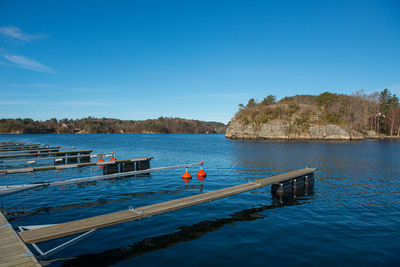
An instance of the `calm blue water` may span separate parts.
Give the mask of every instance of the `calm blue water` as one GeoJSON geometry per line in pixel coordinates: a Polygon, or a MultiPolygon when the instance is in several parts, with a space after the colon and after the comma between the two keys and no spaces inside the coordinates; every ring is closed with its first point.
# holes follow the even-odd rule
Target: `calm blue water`
{"type": "MultiPolygon", "coordinates": [[[[400,261],[400,159],[400,141],[306,142],[254,141],[236,141],[225,139],[223,135],[125,135],[0,135],[0,141],[12,140],[89,149],[99,152],[116,152],[117,159],[152,156],[151,167],[158,167],[205,161],[204,168],[208,175],[203,188],[204,192],[235,185],[308,166],[316,168],[314,194],[279,203],[271,198],[269,187],[142,220],[97,230],[92,235],[52,256],[42,264],[73,266],[100,266],[104,265],[125,266],[139,265],[150,266],[169,266],[250,265],[254,266],[277,265],[289,266],[310,265],[398,265],[400,261]]],[[[59,223],[127,209],[131,206],[137,207],[201,193],[200,183],[195,177],[187,188],[181,179],[184,169],[178,169],[153,173],[146,177],[124,178],[22,192],[0,198],[0,206],[13,226],[59,223]]],[[[0,185],[58,180],[99,175],[102,171],[97,167],[44,172],[0,175],[0,185]]],[[[38,244],[43,250],[50,249],[68,238],[38,244]]],[[[199,167],[192,167],[188,171],[195,176],[199,167]]],[[[21,167],[26,165],[13,163],[8,165],[21,167]]]]}

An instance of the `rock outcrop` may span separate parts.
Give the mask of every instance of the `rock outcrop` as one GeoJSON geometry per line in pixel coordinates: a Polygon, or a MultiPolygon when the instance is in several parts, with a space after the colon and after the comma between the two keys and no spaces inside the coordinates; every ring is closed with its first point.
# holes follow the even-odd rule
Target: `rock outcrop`
{"type": "Polygon", "coordinates": [[[260,123],[256,124],[250,123],[246,124],[233,118],[228,125],[225,136],[228,138],[237,139],[303,139],[316,140],[320,139],[329,140],[348,140],[370,138],[376,138],[380,137],[373,131],[368,131],[366,135],[354,130],[346,130],[337,125],[332,124],[322,125],[311,125],[306,129],[303,127],[299,127],[294,123],[278,119],[272,120],[266,123],[260,123]]]}
{"type": "Polygon", "coordinates": [[[225,137],[236,139],[272,139],[347,140],[373,138],[378,139],[400,139],[400,125],[395,110],[399,113],[397,96],[391,97],[387,89],[380,93],[390,99],[381,103],[382,99],[376,99],[375,95],[366,95],[361,92],[357,92],[350,96],[341,94],[325,92],[316,96],[310,95],[300,95],[285,97],[278,101],[271,94],[259,102],[251,98],[246,105],[239,104],[239,109],[227,126],[225,137]],[[391,112],[387,111],[391,105],[391,112]],[[389,104],[393,101],[396,105],[389,104]]]}

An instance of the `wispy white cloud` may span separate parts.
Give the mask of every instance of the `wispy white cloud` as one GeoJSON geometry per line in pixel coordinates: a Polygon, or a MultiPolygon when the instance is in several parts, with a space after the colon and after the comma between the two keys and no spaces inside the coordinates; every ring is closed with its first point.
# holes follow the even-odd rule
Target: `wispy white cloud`
{"type": "Polygon", "coordinates": [[[38,62],[23,56],[17,55],[11,55],[7,54],[4,52],[0,51],[0,55],[7,61],[0,61],[0,64],[19,68],[35,71],[39,72],[50,73],[55,72],[52,68],[42,64],[38,62]]]}
{"type": "Polygon", "coordinates": [[[63,102],[59,103],[62,105],[73,106],[110,106],[113,104],[103,102],[85,101],[65,101],[67,102],[63,102]]]}
{"type": "Polygon", "coordinates": [[[48,36],[46,34],[38,33],[34,34],[30,34],[23,32],[20,28],[13,26],[4,26],[0,27],[0,34],[4,35],[15,40],[20,41],[27,42],[31,42],[38,39],[46,39],[48,36]]]}
{"type": "MultiPolygon", "coordinates": [[[[10,54],[5,51],[5,50],[0,48],[0,65],[3,65],[20,68],[34,71],[47,73],[54,72],[52,68],[38,62],[34,60],[20,55],[10,54]]],[[[7,37],[17,42],[23,42],[27,43],[36,40],[40,39],[44,39],[48,37],[47,35],[41,33],[31,34],[24,32],[19,28],[11,25],[12,26],[0,26],[0,36],[2,35],[7,37]]]]}

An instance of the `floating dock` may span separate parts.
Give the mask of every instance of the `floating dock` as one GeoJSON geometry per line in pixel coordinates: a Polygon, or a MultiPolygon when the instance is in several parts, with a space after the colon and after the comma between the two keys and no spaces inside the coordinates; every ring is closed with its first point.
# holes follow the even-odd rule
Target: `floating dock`
{"type": "Polygon", "coordinates": [[[55,164],[56,162],[57,164],[60,159],[62,163],[66,160],[84,158],[106,157],[111,157],[115,155],[115,153],[114,152],[110,152],[108,153],[86,154],[68,156],[64,156],[46,157],[38,157],[32,160],[33,159],[16,159],[4,160],[0,160],[0,164],[7,164],[15,162],[25,162],[28,164],[36,163],[36,161],[47,160],[55,160],[55,164]]]}
{"type": "MultiPolygon", "coordinates": [[[[4,186],[0,186],[0,196],[8,195],[10,194],[28,190],[31,189],[36,189],[44,187],[56,186],[72,184],[75,184],[92,181],[96,181],[109,179],[121,177],[127,177],[136,175],[149,173],[166,170],[181,168],[185,168],[194,166],[198,166],[203,164],[201,161],[200,163],[196,163],[180,165],[164,167],[147,169],[110,174],[106,175],[95,176],[91,177],[77,178],[66,180],[52,182],[32,184],[10,185],[4,186]]],[[[139,170],[142,167],[143,166],[139,166],[139,170]]]]}
{"type": "Polygon", "coordinates": [[[73,164],[54,165],[52,166],[44,166],[28,168],[10,169],[4,170],[0,170],[0,173],[9,174],[18,173],[33,172],[37,171],[56,170],[72,168],[77,168],[89,166],[99,166],[110,165],[120,163],[130,162],[147,161],[152,159],[152,157],[143,157],[145,158],[140,158],[126,159],[110,161],[96,162],[89,162],[73,164]]]}
{"type": "Polygon", "coordinates": [[[1,143],[0,141],[0,146],[7,145],[22,145],[26,144],[26,142],[10,141],[2,141],[1,143]]]}
{"type": "Polygon", "coordinates": [[[62,148],[59,146],[55,146],[57,147],[43,147],[33,148],[33,147],[26,149],[21,149],[23,148],[17,149],[19,148],[0,149],[0,153],[15,152],[26,152],[49,151],[59,150],[62,148]]]}
{"type": "Polygon", "coordinates": [[[283,182],[310,175],[317,170],[315,169],[307,168],[285,173],[243,184],[222,189],[205,193],[151,205],[135,208],[130,208],[126,210],[88,218],[39,228],[27,231],[23,231],[18,233],[21,239],[28,244],[33,244],[72,235],[127,222],[141,219],[173,211],[207,202],[223,198],[252,190],[269,185],[283,182]]]}
{"type": "Polygon", "coordinates": [[[18,236],[1,212],[0,213],[0,266],[4,267],[9,266],[30,266],[34,267],[41,266],[22,240],[18,236]]]}
{"type": "Polygon", "coordinates": [[[40,144],[22,144],[20,145],[0,145],[0,148],[4,149],[17,148],[21,149],[34,148],[40,147],[40,144]]]}
{"type": "Polygon", "coordinates": [[[0,158],[7,158],[26,157],[33,157],[51,155],[64,155],[68,154],[72,155],[83,154],[89,154],[94,150],[75,150],[71,151],[67,151],[55,152],[35,153],[21,154],[3,155],[0,155],[0,158]]]}

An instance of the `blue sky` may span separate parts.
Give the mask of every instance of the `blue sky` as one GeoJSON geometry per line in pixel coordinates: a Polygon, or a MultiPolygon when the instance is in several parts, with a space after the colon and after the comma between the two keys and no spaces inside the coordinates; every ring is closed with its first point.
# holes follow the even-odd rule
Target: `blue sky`
{"type": "Polygon", "coordinates": [[[227,123],[237,110],[239,102],[245,104],[251,97],[260,100],[270,94],[281,97],[299,94],[318,94],[325,91],[349,94],[363,88],[367,93],[387,88],[400,96],[400,1],[179,1],[14,1],[0,0],[0,118],[28,117],[42,120],[52,118],[80,118],[89,116],[139,120],[162,116],[215,121],[227,123]]]}

